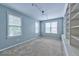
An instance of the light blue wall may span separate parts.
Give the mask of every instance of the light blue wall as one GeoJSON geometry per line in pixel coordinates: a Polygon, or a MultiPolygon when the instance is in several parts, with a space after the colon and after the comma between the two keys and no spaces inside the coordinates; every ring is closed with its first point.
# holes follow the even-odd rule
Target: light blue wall
{"type": "MultiPolygon", "coordinates": [[[[35,24],[36,20],[33,19],[28,16],[21,13],[15,10],[9,8],[2,5],[0,5],[0,49],[6,48],[13,45],[17,44],[24,41],[29,40],[32,38],[38,37],[39,33],[37,35],[35,32],[35,24]],[[21,36],[13,37],[7,37],[7,33],[8,27],[7,29],[8,25],[7,27],[8,23],[7,13],[8,15],[8,13],[18,16],[20,16],[22,20],[22,35],[21,36]]],[[[38,20],[38,22],[39,22],[39,21],[38,20]]]]}
{"type": "Polygon", "coordinates": [[[63,18],[61,17],[59,18],[53,19],[44,21],[40,21],[40,25],[41,29],[40,27],[41,31],[40,29],[40,35],[43,36],[47,37],[51,37],[55,38],[53,37],[61,38],[61,34],[63,33],[63,18]],[[58,23],[58,29],[57,30],[58,34],[49,33],[45,33],[45,23],[48,22],[54,22],[52,21],[57,21],[58,23]]]}

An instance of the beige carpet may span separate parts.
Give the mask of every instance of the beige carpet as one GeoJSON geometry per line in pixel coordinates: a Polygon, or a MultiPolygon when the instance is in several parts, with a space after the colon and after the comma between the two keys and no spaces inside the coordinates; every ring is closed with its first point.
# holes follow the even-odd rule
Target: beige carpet
{"type": "Polygon", "coordinates": [[[8,49],[4,51],[0,52],[0,55],[5,56],[63,56],[64,54],[62,44],[61,42],[63,41],[53,38],[54,39],[50,38],[39,38],[41,39],[36,39],[28,43],[25,43],[15,47],[8,49]]]}

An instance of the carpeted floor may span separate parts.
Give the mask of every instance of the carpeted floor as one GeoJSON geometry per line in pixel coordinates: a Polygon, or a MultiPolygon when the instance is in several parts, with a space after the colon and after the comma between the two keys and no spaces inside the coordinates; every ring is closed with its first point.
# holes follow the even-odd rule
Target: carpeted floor
{"type": "Polygon", "coordinates": [[[63,46],[62,48],[62,43],[61,42],[63,41],[53,38],[54,39],[50,38],[38,38],[40,39],[36,39],[28,43],[25,43],[20,45],[6,50],[1,52],[0,53],[1,56],[63,56],[64,55],[63,46]]]}

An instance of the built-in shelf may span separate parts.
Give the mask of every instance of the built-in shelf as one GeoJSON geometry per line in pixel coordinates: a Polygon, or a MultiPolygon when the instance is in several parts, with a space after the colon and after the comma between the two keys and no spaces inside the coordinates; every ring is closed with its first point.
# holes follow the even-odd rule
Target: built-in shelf
{"type": "Polygon", "coordinates": [[[70,16],[70,15],[67,15],[66,17],[68,21],[70,16]]]}
{"type": "Polygon", "coordinates": [[[79,3],[74,3],[76,4],[71,3],[73,4],[69,4],[71,5],[70,8],[70,39],[71,45],[72,45],[77,48],[79,47],[79,3]]]}
{"type": "Polygon", "coordinates": [[[79,10],[78,6],[79,8],[79,4],[77,4],[79,3],[75,4],[72,6],[71,7],[71,12],[78,11],[79,10]]]}
{"type": "Polygon", "coordinates": [[[72,18],[71,16],[71,20],[78,19],[79,17],[79,12],[77,12],[76,14],[75,12],[75,16],[74,14],[72,18]]]}
{"type": "MultiPolygon", "coordinates": [[[[79,47],[79,3],[69,3],[67,7],[67,9],[65,15],[66,22],[64,23],[66,23],[65,27],[66,25],[65,32],[66,30],[65,35],[66,40],[69,40],[69,44],[71,44],[68,46],[74,46],[72,47],[78,48],[79,47]]],[[[79,49],[78,49],[78,50],[79,50],[79,49]]]]}
{"type": "Polygon", "coordinates": [[[69,28],[70,24],[70,19],[69,21],[70,17],[70,10],[69,5],[68,3],[67,9],[65,14],[66,24],[66,30],[65,28],[66,32],[65,35],[66,33],[66,39],[69,40],[70,38],[70,30],[69,32],[70,26],[69,28]]]}
{"type": "Polygon", "coordinates": [[[70,36],[74,39],[79,40],[79,37],[78,36],[74,36],[72,35],[70,36]]]}
{"type": "Polygon", "coordinates": [[[71,3],[70,6],[72,7],[77,3],[71,3]]]}
{"type": "Polygon", "coordinates": [[[69,24],[69,22],[67,22],[66,25],[67,27],[69,24]]]}
{"type": "Polygon", "coordinates": [[[77,36],[75,36],[71,35],[71,39],[72,37],[71,41],[71,45],[75,47],[75,48],[79,48],[79,37],[77,36]]]}
{"type": "Polygon", "coordinates": [[[74,28],[79,28],[79,24],[78,26],[74,26],[70,27],[73,29],[74,28]]]}

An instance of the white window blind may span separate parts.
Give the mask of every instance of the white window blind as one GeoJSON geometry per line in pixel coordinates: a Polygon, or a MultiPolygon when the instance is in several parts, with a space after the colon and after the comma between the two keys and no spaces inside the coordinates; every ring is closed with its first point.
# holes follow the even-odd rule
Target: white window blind
{"type": "Polygon", "coordinates": [[[46,33],[50,33],[50,23],[45,23],[45,31],[46,33]]]}
{"type": "Polygon", "coordinates": [[[37,22],[35,22],[35,33],[39,33],[39,23],[37,22]]]}
{"type": "Polygon", "coordinates": [[[53,33],[57,34],[57,23],[59,22],[48,22],[50,23],[45,23],[45,33],[53,33]]]}
{"type": "Polygon", "coordinates": [[[57,35],[57,22],[51,22],[51,33],[56,33],[57,35]]]}
{"type": "Polygon", "coordinates": [[[20,36],[21,34],[21,18],[20,17],[9,14],[8,15],[8,36],[20,36]]]}

